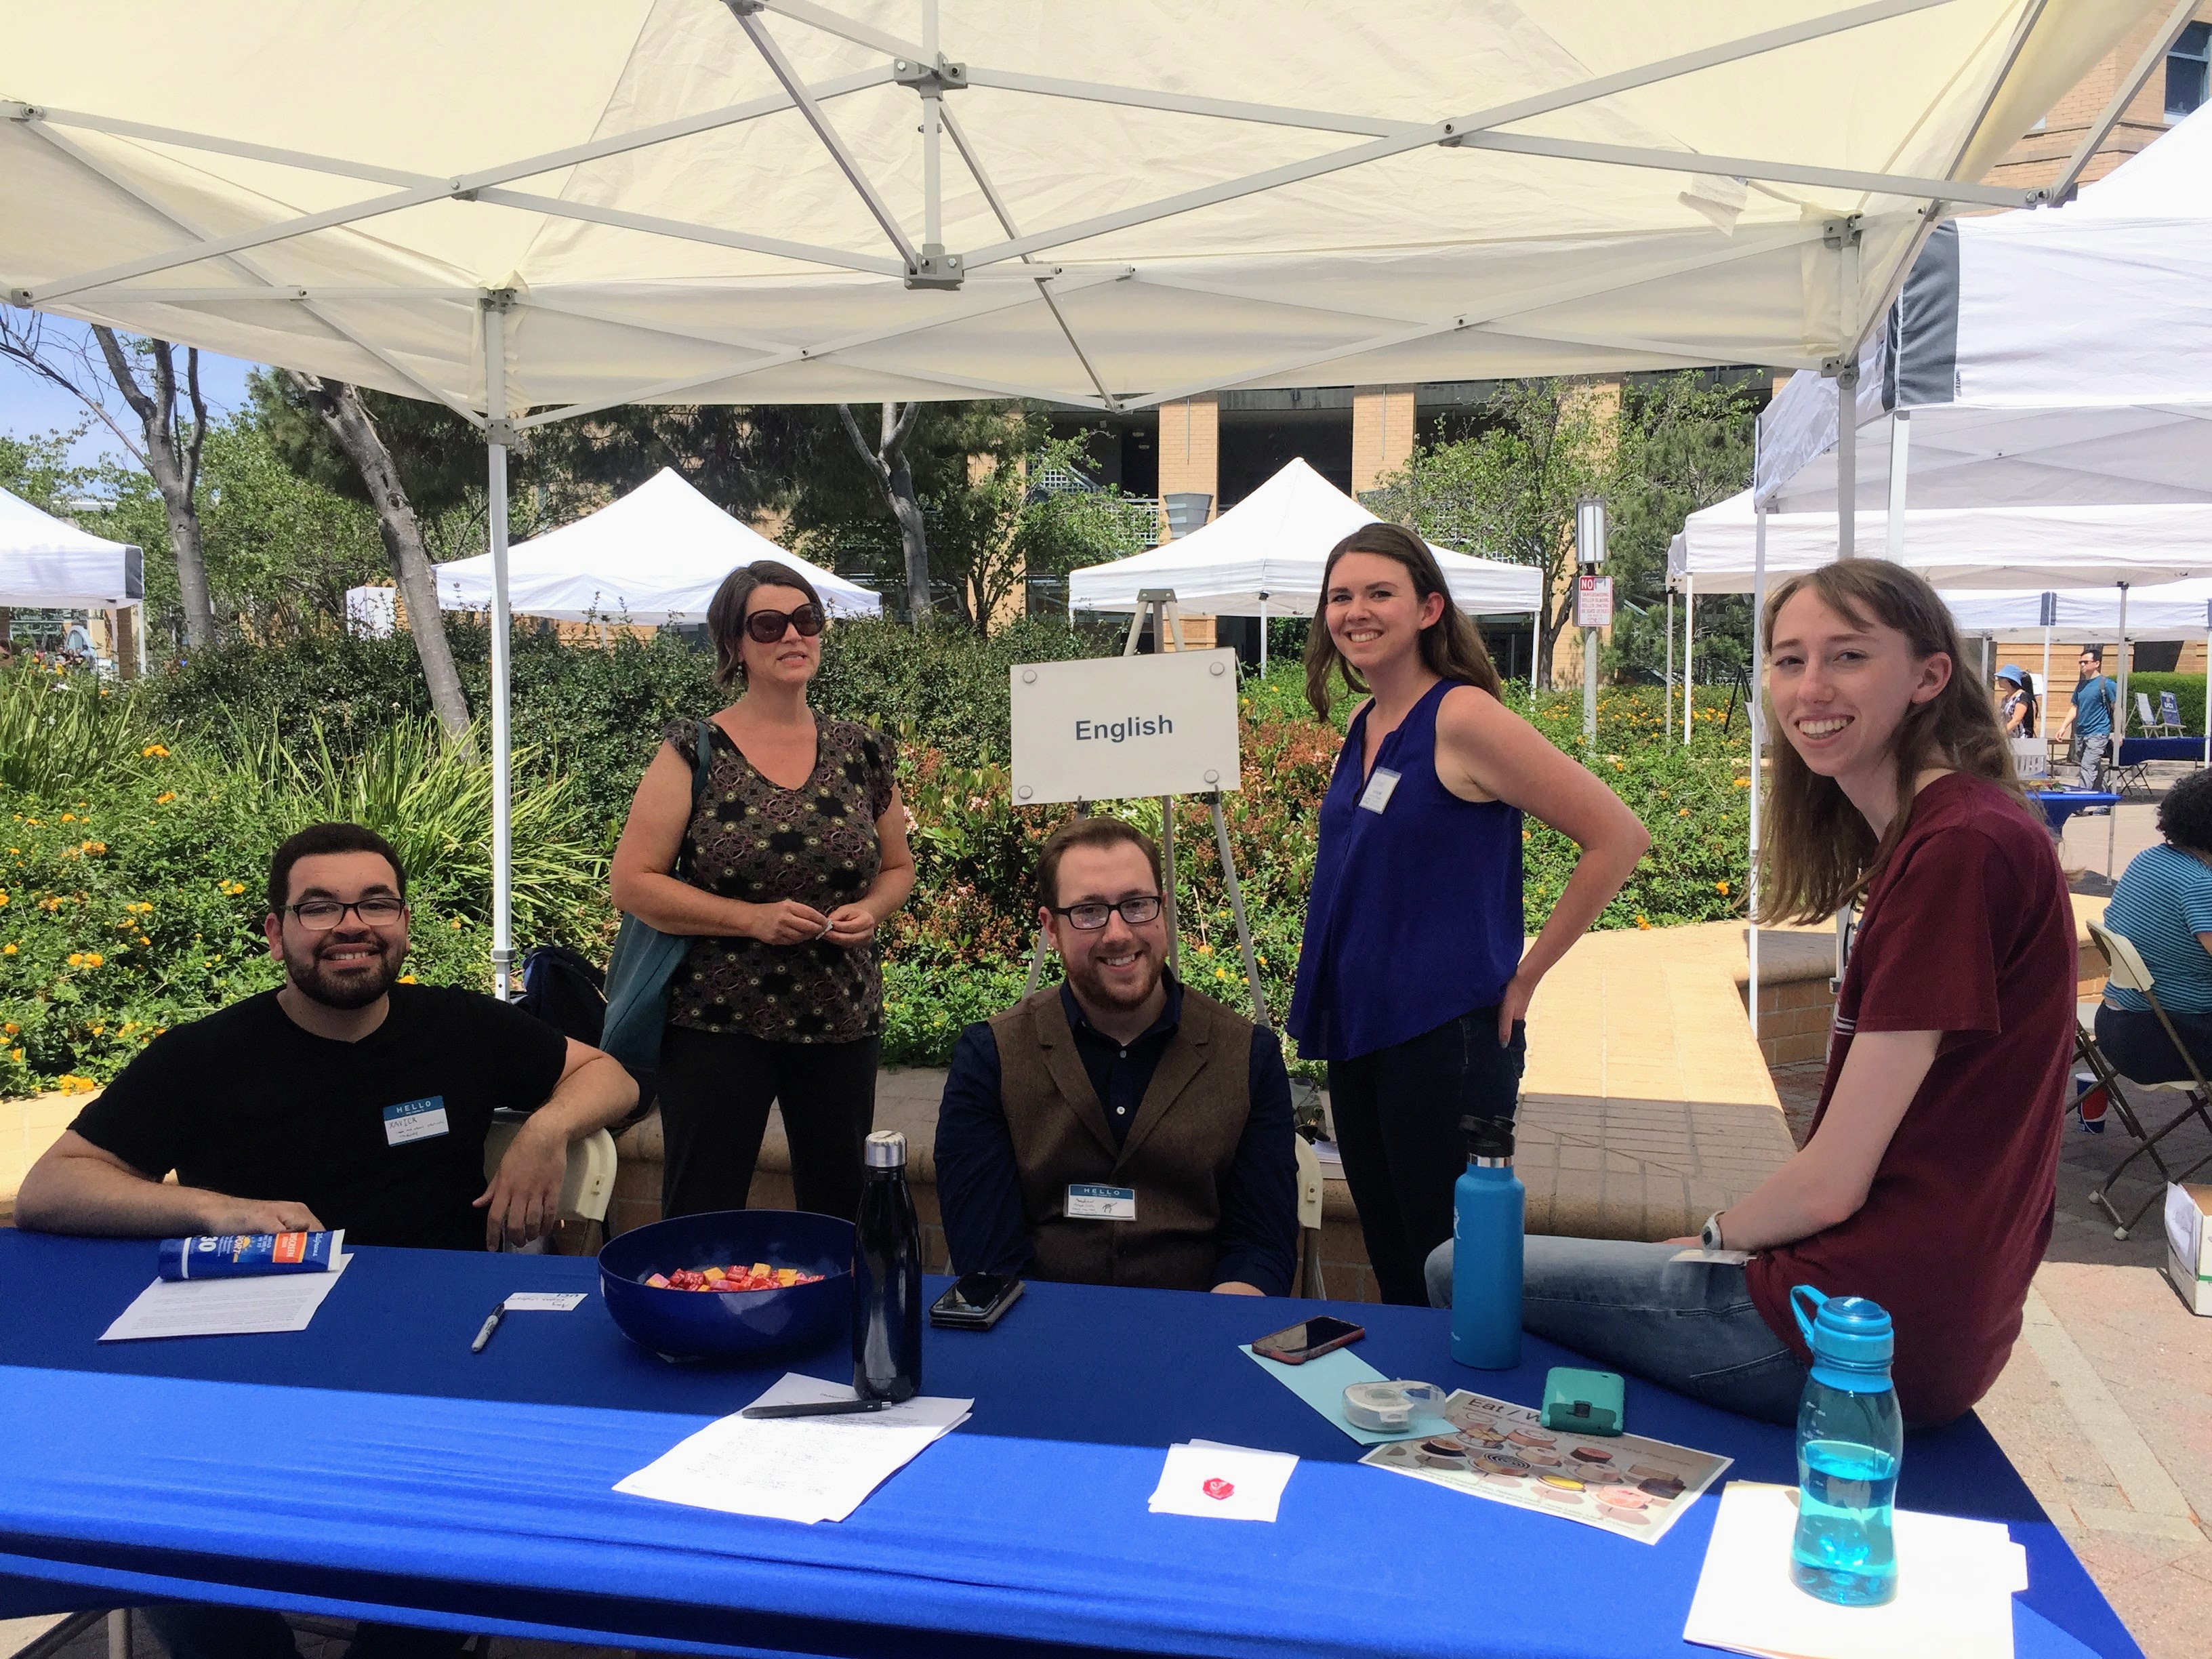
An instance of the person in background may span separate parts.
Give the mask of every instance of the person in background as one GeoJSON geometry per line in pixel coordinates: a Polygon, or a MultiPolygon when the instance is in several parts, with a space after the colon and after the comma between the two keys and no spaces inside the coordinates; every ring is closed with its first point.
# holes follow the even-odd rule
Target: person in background
{"type": "MultiPolygon", "coordinates": [[[[25,1229],[76,1234],[169,1237],[344,1228],[349,1243],[483,1250],[540,1237],[556,1224],[570,1145],[623,1119],[637,1100],[636,1085],[611,1057],[564,1036],[524,1012],[476,992],[398,982],[409,946],[405,872],[386,841],[359,824],[324,823],[298,832],[275,850],[268,878],[267,947],[286,971],[283,986],[157,1036],[80,1115],[22,1180],[15,1219],[25,1229]],[[529,1111],[488,1184],[483,1166],[495,1109],[529,1111]]],[[[298,1659],[285,1620],[270,1611],[165,1602],[143,1610],[172,1659],[298,1659]]],[[[368,1624],[354,1638],[349,1659],[443,1659],[461,1650],[468,1634],[368,1624]]]]}
{"type": "MultiPolygon", "coordinates": [[[[1789,1304],[1794,1285],[1872,1298],[1895,1322],[1893,1379],[1908,1425],[1942,1424],[1965,1413],[1996,1379],[2020,1331],[2025,1298],[2051,1233],[2072,1042],[2075,953],[2073,914],[2049,832],[2021,790],[1990,701],[1964,675],[1956,626],[1936,592],[1918,576],[1884,560],[1843,560],[1783,582],[1761,619],[1769,711],[1778,732],[1766,822],[1764,920],[1823,923],[1854,902],[1863,910],[1840,988],[1822,1093],[1807,1145],[1750,1194],[1707,1221],[1702,1237],[1654,1244],[1547,1237],[1527,1241],[1523,1323],[1538,1334],[1693,1397],[1781,1424],[1793,1421],[1810,1361],[1789,1304]],[[1674,1260],[1682,1245],[1753,1252],[1745,1264],[1674,1260]]],[[[1449,1249],[1431,1260],[1431,1287],[1440,1304],[1451,1294],[1449,1249]]]]}
{"type": "Polygon", "coordinates": [[[672,981],[658,1085],[665,1149],[662,1202],[666,1217],[745,1207],[770,1106],[781,1103],[798,1208],[851,1218],[859,1208],[866,1139],[872,1126],[883,1003],[876,932],[911,893],[915,875],[890,739],[857,721],[818,718],[807,703],[807,686],[819,670],[825,614],[817,592],[799,571],[766,559],[732,570],[710,603],[708,624],[717,656],[717,685],[741,687],[738,700],[712,716],[711,753],[697,755],[695,721],[673,722],[641,782],[611,864],[616,904],[659,930],[695,940],[672,981]],[[693,768],[709,769],[695,809],[693,768]]]}
{"type": "Polygon", "coordinates": [[[1308,698],[1318,718],[1328,720],[1335,678],[1370,696],[1353,716],[1320,812],[1319,846],[1288,1025],[1304,1058],[1326,1060],[1339,1146],[1382,1301],[1414,1306],[1425,1302],[1423,1261],[1454,1230],[1454,1187],[1466,1161],[1463,1116],[1510,1120],[1516,1111],[1525,1052],[1524,1016],[1537,985],[1620,890],[1650,842],[1643,824],[1591,771],[1553,744],[1500,701],[1500,681],[1472,623],[1453,605],[1427,544],[1405,527],[1377,522],[1346,536],[1330,553],[1306,656],[1308,698]],[[1565,834],[1583,849],[1569,883],[1524,956],[1522,896],[1523,813],[1565,834]]]}
{"type": "Polygon", "coordinates": [[[2016,665],[2007,665],[2000,669],[1997,676],[1999,694],[1998,707],[2000,718],[2008,738],[2034,738],[2038,732],[2038,708],[2034,692],[2027,674],[2016,665]]]}
{"type": "Polygon", "coordinates": [[[2101,649],[2092,647],[2083,648],[2079,659],[2080,681],[2071,696],[2071,711],[2057,736],[2071,739],[2072,751],[2079,766],[2079,787],[2087,792],[2101,788],[2104,769],[2113,744],[2114,716],[2118,697],[2117,683],[2102,673],[2101,649]]]}
{"type": "MultiPolygon", "coordinates": [[[[2139,852],[2124,869],[2106,907],[2105,926],[2133,943],[2153,976],[2160,1003],[2200,1065],[2212,1062],[2212,773],[2199,770],[2177,782],[2158,804],[2157,823],[2164,842],[2139,852]]],[[[2095,1019],[2095,1041],[2122,1076],[2145,1083],[2183,1080],[2191,1071],[2142,994],[2107,984],[2095,1019]]]]}
{"type": "Polygon", "coordinates": [[[1047,842],[1037,866],[1039,921],[1066,969],[1066,981],[962,1033],[945,1090],[935,1140],[936,1190],[954,1270],[1143,1287],[1279,1296],[1290,1294],[1297,1230],[1293,1119],[1288,1079],[1276,1035],[1179,981],[1169,971],[1160,855],[1152,840],[1120,818],[1094,816],[1066,823],[1047,842]],[[1126,1193],[1120,1215],[1070,1214],[1077,1187],[1109,1187],[1126,1193]]]}

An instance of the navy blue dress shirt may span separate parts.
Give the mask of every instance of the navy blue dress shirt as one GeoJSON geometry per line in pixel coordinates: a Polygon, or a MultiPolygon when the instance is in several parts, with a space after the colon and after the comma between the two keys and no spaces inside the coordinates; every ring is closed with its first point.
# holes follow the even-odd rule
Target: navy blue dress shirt
{"type": "MultiPolygon", "coordinates": [[[[935,1167],[940,1213],[955,1270],[1018,1275],[1028,1272],[1034,1252],[1013,1146],[1002,1103],[1002,1069],[994,1035],[987,1022],[968,1025],[956,1045],[936,1130],[935,1167]]],[[[1244,1281],[1273,1296],[1288,1295],[1292,1279],[1297,1231],[1296,1164],[1290,1144],[1293,1119],[1288,1079],[1275,1032],[1255,1026],[1249,1060],[1249,1115],[1221,1190],[1215,1282],[1244,1281]]],[[[1091,1026],[1065,982],[1060,991],[1078,1051],[1117,1142],[1124,1139],[1159,1061],[1179,1027],[1184,989],[1170,975],[1164,1012],[1146,1032],[1124,1046],[1091,1026]]]]}

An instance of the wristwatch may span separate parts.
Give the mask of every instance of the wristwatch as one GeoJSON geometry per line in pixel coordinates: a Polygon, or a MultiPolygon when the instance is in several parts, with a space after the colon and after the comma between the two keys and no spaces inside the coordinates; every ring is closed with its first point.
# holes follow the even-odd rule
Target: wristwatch
{"type": "Polygon", "coordinates": [[[1716,1212],[1705,1220],[1701,1231],[1701,1243],[1704,1249],[1716,1250],[1724,1249],[1721,1227],[1722,1212],[1716,1212]]]}

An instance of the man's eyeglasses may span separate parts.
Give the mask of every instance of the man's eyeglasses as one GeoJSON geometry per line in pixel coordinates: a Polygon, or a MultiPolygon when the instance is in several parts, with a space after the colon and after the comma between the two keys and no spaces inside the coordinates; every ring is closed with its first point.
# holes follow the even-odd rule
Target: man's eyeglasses
{"type": "Polygon", "coordinates": [[[748,635],[757,643],[772,644],[782,639],[787,627],[794,627],[802,637],[811,638],[821,635],[824,627],[823,611],[810,602],[787,612],[766,610],[756,611],[745,617],[744,626],[748,635]]]}
{"type": "Polygon", "coordinates": [[[1124,922],[1133,927],[1157,921],[1163,910],[1163,898],[1157,894],[1131,896],[1115,903],[1089,902],[1066,907],[1053,907],[1051,913],[1066,918],[1072,927],[1082,931],[1096,931],[1106,927],[1109,916],[1118,912],[1124,922]]]}
{"type": "Polygon", "coordinates": [[[392,896],[377,896],[349,903],[326,899],[313,899],[282,908],[295,916],[304,929],[317,933],[331,931],[339,926],[346,912],[353,911],[363,925],[377,928],[391,925],[401,919],[405,908],[403,900],[392,896]]]}

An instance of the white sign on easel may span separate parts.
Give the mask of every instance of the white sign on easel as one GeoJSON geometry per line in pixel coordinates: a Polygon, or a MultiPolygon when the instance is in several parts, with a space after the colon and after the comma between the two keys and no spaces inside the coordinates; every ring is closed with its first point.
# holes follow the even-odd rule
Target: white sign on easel
{"type": "Polygon", "coordinates": [[[1226,648],[1015,665],[1011,671],[1013,800],[1022,805],[1177,795],[1203,795],[1240,787],[1237,653],[1226,648]]]}

